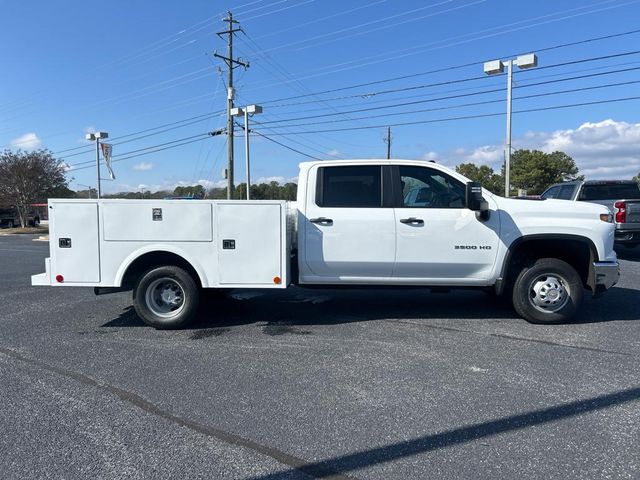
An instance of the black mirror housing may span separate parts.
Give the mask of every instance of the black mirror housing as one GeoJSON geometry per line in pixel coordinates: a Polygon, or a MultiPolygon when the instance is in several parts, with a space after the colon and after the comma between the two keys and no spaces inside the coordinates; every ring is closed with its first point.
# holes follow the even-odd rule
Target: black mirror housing
{"type": "Polygon", "coordinates": [[[466,208],[467,208],[473,211],[479,211],[483,210],[483,203],[486,209],[486,203],[482,196],[482,188],[480,183],[476,182],[468,182],[466,185],[466,208]]]}
{"type": "Polygon", "coordinates": [[[490,215],[488,202],[483,197],[481,184],[477,182],[468,182],[466,185],[466,208],[476,212],[476,215],[479,220],[484,221],[488,220],[490,215]]]}

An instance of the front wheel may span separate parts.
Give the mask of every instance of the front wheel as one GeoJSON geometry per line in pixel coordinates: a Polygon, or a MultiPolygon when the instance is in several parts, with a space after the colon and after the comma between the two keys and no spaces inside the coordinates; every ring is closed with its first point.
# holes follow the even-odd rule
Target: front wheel
{"type": "Polygon", "coordinates": [[[140,277],[133,291],[133,300],[136,313],[146,324],[158,329],[172,329],[184,327],[192,320],[197,312],[199,301],[199,289],[193,277],[183,269],[175,266],[159,266],[149,270],[140,277]]]}
{"type": "Polygon", "coordinates": [[[582,302],[584,294],[584,288],[580,277],[574,268],[562,260],[551,258],[543,258],[524,268],[519,274],[514,284],[512,299],[514,307],[517,313],[530,323],[543,324],[553,324],[567,322],[575,316],[582,302]]]}

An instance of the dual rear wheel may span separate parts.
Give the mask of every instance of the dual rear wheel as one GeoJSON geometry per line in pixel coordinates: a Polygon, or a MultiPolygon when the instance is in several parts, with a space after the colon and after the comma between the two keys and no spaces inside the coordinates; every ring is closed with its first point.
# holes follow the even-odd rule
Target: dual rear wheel
{"type": "Polygon", "coordinates": [[[199,288],[191,274],[178,266],[157,266],[145,272],[139,279],[133,291],[134,308],[139,317],[147,324],[158,329],[171,329],[182,328],[192,321],[196,314],[198,309],[200,294],[199,288]]]}

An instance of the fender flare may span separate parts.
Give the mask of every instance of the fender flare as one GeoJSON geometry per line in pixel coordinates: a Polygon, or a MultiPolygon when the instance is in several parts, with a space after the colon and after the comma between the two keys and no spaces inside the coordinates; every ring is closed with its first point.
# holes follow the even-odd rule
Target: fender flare
{"type": "Polygon", "coordinates": [[[518,246],[529,241],[550,240],[568,240],[580,242],[586,245],[589,249],[591,260],[590,258],[588,280],[592,279],[592,264],[599,258],[597,249],[593,241],[589,238],[581,235],[565,234],[553,234],[531,234],[522,236],[517,238],[507,247],[507,251],[504,257],[500,275],[496,282],[496,294],[502,294],[505,287],[505,281],[513,253],[518,246]]]}

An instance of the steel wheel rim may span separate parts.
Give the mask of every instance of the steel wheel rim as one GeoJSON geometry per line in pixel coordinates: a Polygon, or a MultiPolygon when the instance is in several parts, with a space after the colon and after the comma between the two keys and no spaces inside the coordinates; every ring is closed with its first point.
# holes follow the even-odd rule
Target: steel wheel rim
{"type": "Polygon", "coordinates": [[[546,273],[537,276],[530,282],[528,290],[528,298],[531,305],[537,310],[544,313],[555,313],[562,309],[568,302],[570,298],[570,289],[567,282],[561,275],[546,273]]]}
{"type": "Polygon", "coordinates": [[[175,279],[165,277],[154,280],[147,288],[145,294],[145,302],[148,309],[155,315],[164,319],[170,319],[174,318],[180,314],[184,308],[185,304],[185,296],[184,289],[175,279]]]}

